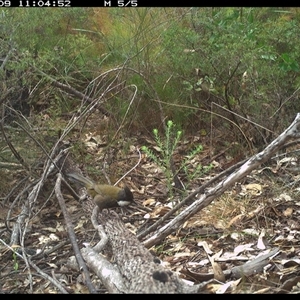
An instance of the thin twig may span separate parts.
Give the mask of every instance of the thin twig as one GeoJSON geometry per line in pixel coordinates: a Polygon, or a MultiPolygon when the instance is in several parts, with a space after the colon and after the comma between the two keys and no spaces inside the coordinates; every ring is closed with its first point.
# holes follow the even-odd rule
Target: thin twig
{"type": "Polygon", "coordinates": [[[57,197],[60,207],[64,216],[65,221],[69,238],[71,242],[75,255],[78,264],[81,270],[83,271],[85,280],[90,292],[93,293],[97,293],[97,292],[91,281],[90,275],[86,265],[84,261],[78,245],[76,236],[73,227],[71,219],[67,209],[65,203],[63,196],[61,192],[61,178],[62,178],[61,174],[58,174],[58,175],[55,186],[56,197],[57,197]]]}
{"type": "Polygon", "coordinates": [[[157,229],[161,224],[174,214],[190,200],[194,198],[197,194],[203,193],[208,187],[218,180],[234,171],[237,168],[243,164],[246,160],[246,159],[234,165],[220,173],[207,182],[190,194],[180,202],[172,209],[165,214],[165,215],[152,225],[150,226],[144,231],[137,234],[138,239],[140,240],[150,233],[157,229]]]}
{"type": "Polygon", "coordinates": [[[116,185],[131,172],[140,164],[141,160],[141,153],[139,149],[137,147],[137,151],[139,155],[139,159],[137,163],[128,171],[113,185],[116,185]]]}
{"type": "MultiPolygon", "coordinates": [[[[57,280],[52,278],[48,275],[45,273],[32,262],[30,258],[29,257],[28,262],[42,277],[43,277],[49,281],[55,286],[58,288],[61,293],[68,294],[68,293],[61,285],[57,280]]],[[[23,260],[24,260],[24,256],[19,253],[12,248],[11,246],[6,243],[1,239],[0,240],[0,241],[3,245],[9,249],[17,256],[23,260]]]]}

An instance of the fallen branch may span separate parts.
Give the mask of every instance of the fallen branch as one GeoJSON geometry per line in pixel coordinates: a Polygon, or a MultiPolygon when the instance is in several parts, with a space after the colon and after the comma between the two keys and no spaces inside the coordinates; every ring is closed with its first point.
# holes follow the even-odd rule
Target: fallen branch
{"type": "Polygon", "coordinates": [[[220,182],[214,187],[203,194],[199,196],[199,198],[168,223],[162,227],[151,237],[144,241],[144,245],[148,248],[159,243],[170,234],[180,228],[183,223],[202,209],[210,204],[214,200],[221,195],[235,183],[246,176],[263,163],[267,161],[280,149],[288,142],[293,139],[296,139],[300,137],[300,113],[298,113],[292,124],[269,145],[261,152],[253,156],[248,160],[237,170],[220,182]]]}
{"type": "Polygon", "coordinates": [[[208,283],[191,286],[186,283],[173,272],[167,269],[161,264],[159,259],[150,254],[149,250],[142,245],[138,240],[135,235],[128,230],[118,215],[111,212],[106,214],[104,210],[99,216],[100,223],[107,236],[109,245],[109,253],[113,258],[115,264],[113,266],[100,255],[96,253],[89,248],[82,250],[84,256],[88,263],[89,267],[93,269],[98,275],[102,282],[103,278],[109,285],[109,289],[121,293],[201,293],[203,286],[208,283]]]}
{"type": "Polygon", "coordinates": [[[67,231],[74,251],[76,259],[79,265],[81,270],[83,271],[85,280],[90,292],[92,293],[96,293],[96,291],[91,281],[87,267],[83,260],[78,244],[76,240],[76,237],[72,223],[71,218],[66,207],[65,202],[63,196],[61,192],[61,174],[58,174],[58,177],[56,181],[55,188],[55,192],[66,223],[67,231]]]}

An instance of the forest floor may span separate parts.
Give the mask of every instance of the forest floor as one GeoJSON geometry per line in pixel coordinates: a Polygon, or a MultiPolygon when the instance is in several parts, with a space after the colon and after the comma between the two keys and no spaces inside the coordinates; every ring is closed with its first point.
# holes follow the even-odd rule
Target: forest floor
{"type": "MultiPolygon", "coordinates": [[[[298,157],[291,152],[278,155],[243,179],[206,207],[193,216],[176,232],[166,238],[164,242],[151,248],[167,267],[178,273],[180,277],[193,283],[200,283],[216,277],[216,268],[221,269],[224,274],[233,267],[248,262],[278,247],[276,254],[264,268],[242,278],[234,279],[225,276],[220,284],[210,286],[210,293],[300,293],[300,269],[300,225],[299,176],[297,171],[298,157]]],[[[47,252],[47,255],[32,257],[39,269],[62,283],[70,293],[87,293],[80,271],[69,268],[68,259],[74,253],[66,233],[64,220],[58,202],[51,192],[55,181],[54,177],[39,199],[26,236],[25,245],[31,249],[47,252]]],[[[127,227],[134,233],[150,225],[169,211],[172,204],[166,182],[165,171],[143,154],[141,160],[136,167],[124,180],[133,192],[139,208],[131,207],[125,212],[120,212],[127,227]]],[[[208,144],[198,137],[190,136],[180,143],[174,154],[174,162],[177,167],[185,159],[191,145],[203,143],[203,151],[187,163],[187,173],[179,172],[179,177],[186,187],[185,196],[190,193],[235,162],[235,158],[227,155],[228,150],[219,155],[211,156],[208,144]],[[186,174],[191,174],[199,165],[204,166],[212,165],[212,169],[193,179],[186,174]]],[[[55,293],[59,291],[44,277],[38,276],[36,270],[30,269],[25,261],[10,251],[1,242],[0,247],[0,293],[55,293]]],[[[125,172],[135,165],[139,158],[136,150],[145,144],[154,151],[158,149],[152,140],[141,138],[121,141],[114,149],[114,159],[110,166],[109,172],[115,176],[121,172],[125,172]]],[[[80,203],[65,191],[64,195],[68,210],[71,215],[78,243],[96,243],[94,231],[89,217],[83,211],[80,203]]],[[[9,244],[10,232],[7,230],[20,212],[20,206],[8,202],[0,209],[1,240],[9,244]],[[10,218],[7,223],[8,214],[10,218]]],[[[87,150],[87,156],[100,158],[93,160],[93,170],[100,170],[102,166],[103,151],[101,138],[91,133],[82,141],[87,150]]],[[[100,292],[106,292],[95,275],[94,282],[100,292]]],[[[182,194],[173,192],[175,199],[182,199],[182,194]]],[[[85,170],[91,178],[95,179],[95,173],[89,174],[89,170],[85,170]]]]}

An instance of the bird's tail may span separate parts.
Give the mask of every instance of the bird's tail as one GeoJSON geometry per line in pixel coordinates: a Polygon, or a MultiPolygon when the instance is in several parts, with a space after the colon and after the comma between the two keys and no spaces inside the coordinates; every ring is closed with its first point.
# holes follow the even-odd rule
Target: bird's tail
{"type": "Polygon", "coordinates": [[[69,173],[68,172],[67,177],[71,178],[80,183],[86,186],[86,187],[91,186],[93,186],[94,182],[92,180],[85,177],[77,173],[69,173]]]}

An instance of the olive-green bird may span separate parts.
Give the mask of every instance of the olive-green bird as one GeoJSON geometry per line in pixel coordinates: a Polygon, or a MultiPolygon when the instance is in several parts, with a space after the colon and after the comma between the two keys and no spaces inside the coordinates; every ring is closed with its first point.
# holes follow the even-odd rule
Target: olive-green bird
{"type": "Polygon", "coordinates": [[[105,208],[110,208],[126,206],[134,202],[132,193],[128,187],[120,188],[115,186],[104,184],[98,184],[91,180],[79,174],[75,173],[70,173],[66,175],[71,178],[80,183],[87,188],[87,192],[93,199],[100,209],[101,210],[105,208]]]}

